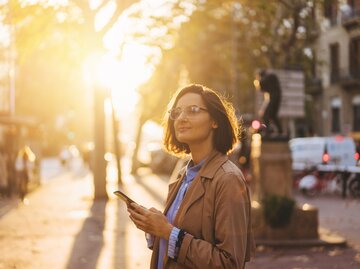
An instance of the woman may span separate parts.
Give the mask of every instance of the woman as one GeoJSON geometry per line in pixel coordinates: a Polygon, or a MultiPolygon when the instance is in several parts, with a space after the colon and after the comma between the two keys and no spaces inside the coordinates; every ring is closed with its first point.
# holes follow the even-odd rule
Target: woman
{"type": "Polygon", "coordinates": [[[230,152],[237,141],[238,133],[237,121],[232,106],[223,100],[212,90],[201,85],[193,84],[179,90],[174,97],[165,128],[165,136],[164,143],[169,152],[177,155],[190,154],[191,159],[185,168],[181,170],[176,181],[170,185],[164,213],[153,208],[147,209],[134,203],[128,209],[131,219],[137,227],[147,233],[148,242],[153,251],[150,269],[173,268],[244,268],[245,264],[250,258],[250,251],[253,246],[250,219],[250,201],[248,189],[241,171],[228,158],[226,154],[230,152]]]}

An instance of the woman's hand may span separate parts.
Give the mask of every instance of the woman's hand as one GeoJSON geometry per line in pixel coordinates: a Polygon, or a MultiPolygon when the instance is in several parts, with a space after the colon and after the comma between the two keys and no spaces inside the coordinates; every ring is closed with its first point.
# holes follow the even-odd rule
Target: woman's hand
{"type": "Polygon", "coordinates": [[[137,228],[147,233],[151,234],[155,236],[164,238],[164,239],[168,240],[173,226],[167,219],[163,213],[158,210],[154,208],[147,209],[135,203],[131,203],[131,207],[128,207],[128,212],[130,213],[129,218],[133,221],[137,228]]]}

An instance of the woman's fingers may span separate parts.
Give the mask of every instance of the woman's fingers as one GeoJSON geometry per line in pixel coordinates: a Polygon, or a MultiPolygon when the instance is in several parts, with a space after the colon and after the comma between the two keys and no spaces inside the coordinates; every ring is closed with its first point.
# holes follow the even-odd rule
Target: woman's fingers
{"type": "Polygon", "coordinates": [[[130,213],[129,218],[133,221],[137,228],[145,232],[152,234],[156,236],[161,236],[165,238],[169,237],[167,232],[169,224],[164,214],[160,211],[154,208],[146,209],[146,208],[132,202],[128,208],[128,212],[130,213]]]}
{"type": "Polygon", "coordinates": [[[152,207],[152,208],[149,209],[149,211],[156,213],[158,213],[162,214],[162,212],[158,210],[157,209],[152,207]]]}
{"type": "Polygon", "coordinates": [[[128,211],[130,214],[129,216],[132,221],[133,221],[137,228],[141,229],[141,230],[145,231],[146,223],[146,218],[142,215],[136,211],[132,209],[129,208],[128,211]]]}
{"type": "Polygon", "coordinates": [[[136,211],[136,209],[128,208],[128,212],[131,214],[129,215],[133,217],[132,218],[137,220],[138,221],[145,221],[145,216],[140,212],[136,211]]]}
{"type": "Polygon", "coordinates": [[[140,214],[144,214],[149,210],[147,209],[146,208],[135,203],[131,203],[130,206],[131,207],[136,211],[140,213],[140,214]]]}

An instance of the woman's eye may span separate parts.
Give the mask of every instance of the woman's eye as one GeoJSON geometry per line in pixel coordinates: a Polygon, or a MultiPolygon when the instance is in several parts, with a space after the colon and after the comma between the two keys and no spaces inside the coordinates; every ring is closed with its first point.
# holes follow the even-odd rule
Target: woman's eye
{"type": "Polygon", "coordinates": [[[190,108],[190,113],[197,113],[198,112],[198,108],[199,107],[193,106],[191,107],[190,108]]]}

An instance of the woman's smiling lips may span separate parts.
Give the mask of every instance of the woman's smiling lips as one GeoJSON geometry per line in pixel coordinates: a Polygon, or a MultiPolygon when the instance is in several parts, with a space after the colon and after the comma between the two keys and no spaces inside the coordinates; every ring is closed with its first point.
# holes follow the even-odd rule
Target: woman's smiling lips
{"type": "Polygon", "coordinates": [[[175,129],[179,132],[183,132],[186,131],[190,129],[189,127],[181,126],[182,127],[178,127],[175,129]]]}

